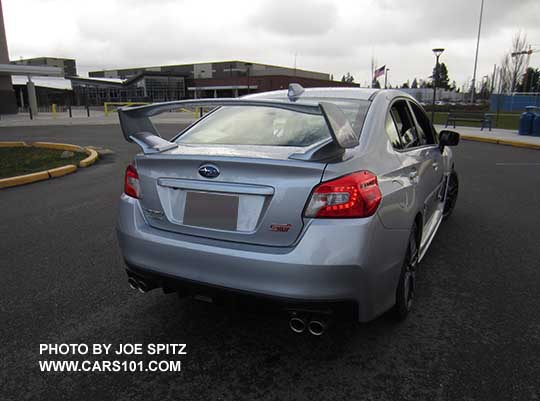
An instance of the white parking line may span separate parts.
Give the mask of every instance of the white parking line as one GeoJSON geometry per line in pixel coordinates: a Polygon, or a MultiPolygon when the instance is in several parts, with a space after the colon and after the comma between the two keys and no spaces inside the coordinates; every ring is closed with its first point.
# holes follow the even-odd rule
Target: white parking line
{"type": "Polygon", "coordinates": [[[531,163],[523,162],[522,163],[516,162],[508,162],[506,163],[496,163],[497,166],[540,166],[540,161],[539,163],[529,162],[531,163]]]}

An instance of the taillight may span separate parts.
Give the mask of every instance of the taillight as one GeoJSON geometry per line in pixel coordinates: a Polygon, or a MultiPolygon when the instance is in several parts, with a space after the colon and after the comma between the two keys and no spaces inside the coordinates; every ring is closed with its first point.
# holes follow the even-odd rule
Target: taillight
{"type": "Polygon", "coordinates": [[[367,217],[373,215],[376,211],[382,198],[382,195],[379,188],[377,178],[374,174],[368,171],[360,171],[326,182],[320,184],[314,188],[309,202],[304,213],[306,217],[323,218],[352,218],[367,217]]]}
{"type": "Polygon", "coordinates": [[[135,167],[131,164],[127,166],[125,173],[124,186],[124,193],[129,196],[136,198],[139,198],[140,194],[139,176],[135,167]]]}

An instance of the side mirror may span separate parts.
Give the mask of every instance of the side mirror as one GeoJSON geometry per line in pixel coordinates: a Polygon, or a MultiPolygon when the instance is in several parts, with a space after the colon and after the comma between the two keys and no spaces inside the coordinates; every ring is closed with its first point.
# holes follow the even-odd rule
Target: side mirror
{"type": "Polygon", "coordinates": [[[442,150],[443,152],[445,146],[455,146],[459,144],[460,136],[457,132],[452,131],[448,130],[442,130],[439,134],[439,147],[442,153],[442,150]]]}

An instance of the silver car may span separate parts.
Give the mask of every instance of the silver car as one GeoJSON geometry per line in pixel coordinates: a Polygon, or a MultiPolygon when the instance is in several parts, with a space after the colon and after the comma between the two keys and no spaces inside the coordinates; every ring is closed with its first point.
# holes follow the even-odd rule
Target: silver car
{"type": "Polygon", "coordinates": [[[305,88],[292,83],[289,89],[252,95],[237,99],[207,99],[176,101],[122,109],[118,112],[125,139],[139,145],[142,151],[126,169],[124,193],[120,201],[117,231],[131,286],[143,292],[160,287],[166,292],[176,292],[206,300],[216,300],[231,294],[267,300],[287,312],[292,331],[321,335],[328,320],[344,311],[360,322],[369,321],[392,308],[398,318],[403,318],[410,312],[415,291],[415,271],[443,220],[453,212],[458,192],[458,180],[450,147],[459,143],[459,134],[444,130],[438,135],[421,106],[411,97],[399,91],[352,88],[305,88]],[[212,110],[170,140],[161,137],[149,118],[160,113],[194,105],[212,110]]]}

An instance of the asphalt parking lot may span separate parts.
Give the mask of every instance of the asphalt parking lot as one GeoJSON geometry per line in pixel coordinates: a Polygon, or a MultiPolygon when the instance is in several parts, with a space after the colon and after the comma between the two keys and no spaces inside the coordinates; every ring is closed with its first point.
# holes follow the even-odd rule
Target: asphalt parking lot
{"type": "MultiPolygon", "coordinates": [[[[172,398],[186,400],[285,400],[539,400],[540,392],[540,151],[464,141],[456,150],[456,165],[461,179],[461,193],[454,215],[443,224],[423,262],[419,275],[416,309],[406,321],[398,324],[386,315],[367,325],[339,325],[320,338],[290,333],[285,319],[229,311],[154,291],[144,295],[128,288],[114,231],[117,199],[121,192],[124,168],[138,148],[122,140],[118,126],[0,128],[0,139],[45,140],[106,147],[115,151],[92,167],[63,178],[0,191],[0,270],[2,282],[0,305],[0,400],[152,400],[172,398]],[[40,373],[39,343],[186,343],[188,355],[182,358],[181,373],[40,373]]],[[[177,127],[166,125],[162,130],[172,134],[177,127]]]]}

